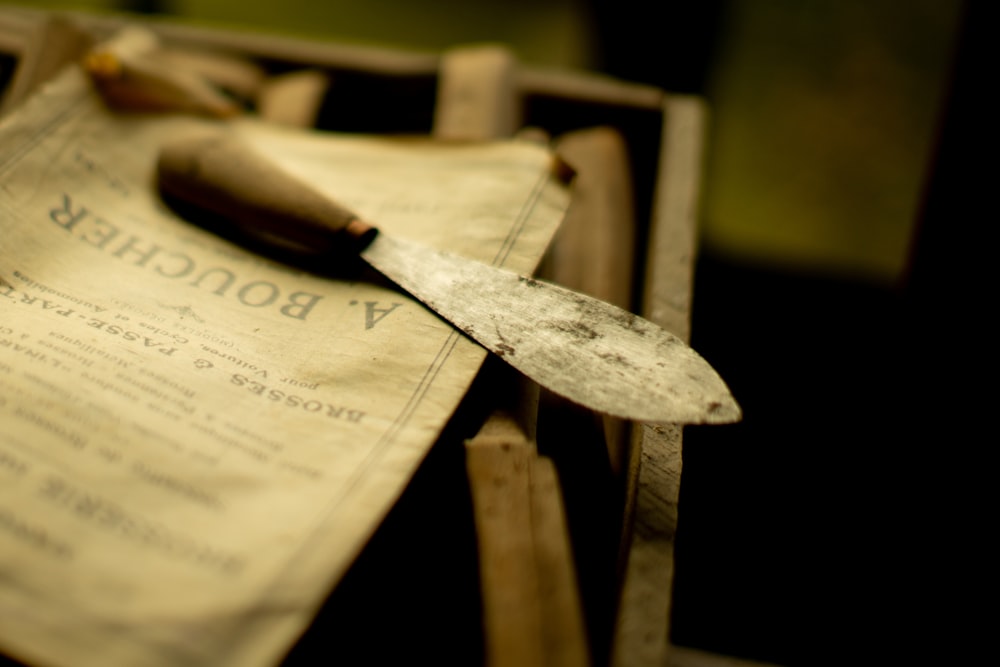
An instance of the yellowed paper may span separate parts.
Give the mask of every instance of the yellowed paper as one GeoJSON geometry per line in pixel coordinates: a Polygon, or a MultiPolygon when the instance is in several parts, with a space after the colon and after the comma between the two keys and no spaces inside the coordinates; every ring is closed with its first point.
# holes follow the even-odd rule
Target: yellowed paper
{"type": "MultiPolygon", "coordinates": [[[[486,353],[410,298],[367,273],[327,279],[250,253],[176,216],[156,196],[153,169],[160,142],[203,121],[186,117],[113,116],[99,103],[81,72],[73,68],[0,125],[0,650],[22,659],[62,665],[267,665],[279,660],[377,526],[462,398],[486,353]]],[[[273,128],[243,119],[234,126],[253,145],[390,232],[528,273],[534,268],[565,210],[569,193],[551,175],[549,153],[531,144],[438,145],[423,141],[334,136],[273,128]]]]}

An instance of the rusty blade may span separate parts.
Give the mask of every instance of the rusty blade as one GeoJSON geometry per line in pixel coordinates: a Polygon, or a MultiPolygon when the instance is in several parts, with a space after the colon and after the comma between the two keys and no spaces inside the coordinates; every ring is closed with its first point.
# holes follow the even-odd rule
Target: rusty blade
{"type": "Polygon", "coordinates": [[[474,340],[542,386],[573,401],[600,412],[642,422],[692,424],[714,424],[738,421],[742,412],[718,373],[682,340],[653,323],[613,305],[546,282],[380,233],[361,255],[368,263],[474,340]]]}

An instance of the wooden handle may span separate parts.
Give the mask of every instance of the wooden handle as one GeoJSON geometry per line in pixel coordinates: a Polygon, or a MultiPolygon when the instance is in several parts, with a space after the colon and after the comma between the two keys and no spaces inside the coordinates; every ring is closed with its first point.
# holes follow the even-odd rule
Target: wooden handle
{"type": "Polygon", "coordinates": [[[316,252],[343,250],[347,245],[358,251],[368,244],[377,232],[375,228],[361,221],[358,216],[287,172],[227,132],[194,134],[169,143],[161,148],[157,166],[159,185],[163,193],[184,203],[216,214],[236,224],[242,231],[258,237],[273,238],[316,252]]]}

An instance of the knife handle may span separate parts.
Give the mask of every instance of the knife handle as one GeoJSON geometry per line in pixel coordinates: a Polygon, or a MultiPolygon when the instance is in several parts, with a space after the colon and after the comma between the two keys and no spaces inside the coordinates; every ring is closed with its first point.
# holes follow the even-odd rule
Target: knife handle
{"type": "Polygon", "coordinates": [[[287,172],[227,131],[191,135],[162,145],[157,164],[157,179],[162,193],[181,202],[218,215],[236,224],[240,231],[258,237],[274,239],[315,252],[342,251],[346,245],[359,252],[378,234],[375,228],[359,219],[356,214],[287,172]]]}

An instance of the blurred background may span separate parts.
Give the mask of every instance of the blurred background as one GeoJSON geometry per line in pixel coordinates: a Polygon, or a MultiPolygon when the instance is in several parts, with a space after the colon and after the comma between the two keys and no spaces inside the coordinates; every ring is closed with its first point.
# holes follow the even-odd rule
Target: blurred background
{"type": "Polygon", "coordinates": [[[527,63],[603,70],[625,79],[657,84],[670,91],[702,93],[711,101],[713,120],[708,188],[703,218],[704,241],[719,252],[769,263],[854,277],[884,285],[895,283],[903,271],[956,38],[961,2],[937,0],[797,0],[712,0],[652,3],[629,0],[343,0],[320,2],[305,0],[85,0],[70,1],[28,0],[29,6],[138,11],[166,14],[197,22],[333,40],[432,51],[457,44],[482,41],[505,41],[527,63]]]}
{"type": "Polygon", "coordinates": [[[989,133],[971,93],[986,81],[983,3],[931,0],[718,0],[655,3],[632,0],[349,0],[318,2],[305,0],[82,0],[78,2],[21,2],[33,7],[153,12],[211,25],[426,51],[482,41],[504,41],[524,62],[594,70],[707,98],[711,116],[693,322],[693,345],[722,373],[745,409],[742,424],[686,431],[672,636],[678,644],[784,665],[892,664],[908,656],[926,657],[932,643],[965,644],[948,636],[940,612],[961,586],[945,563],[970,501],[957,504],[948,482],[977,467],[983,423],[990,411],[972,379],[986,359],[974,345],[989,299],[985,272],[986,168],[973,166],[989,133]]]}

